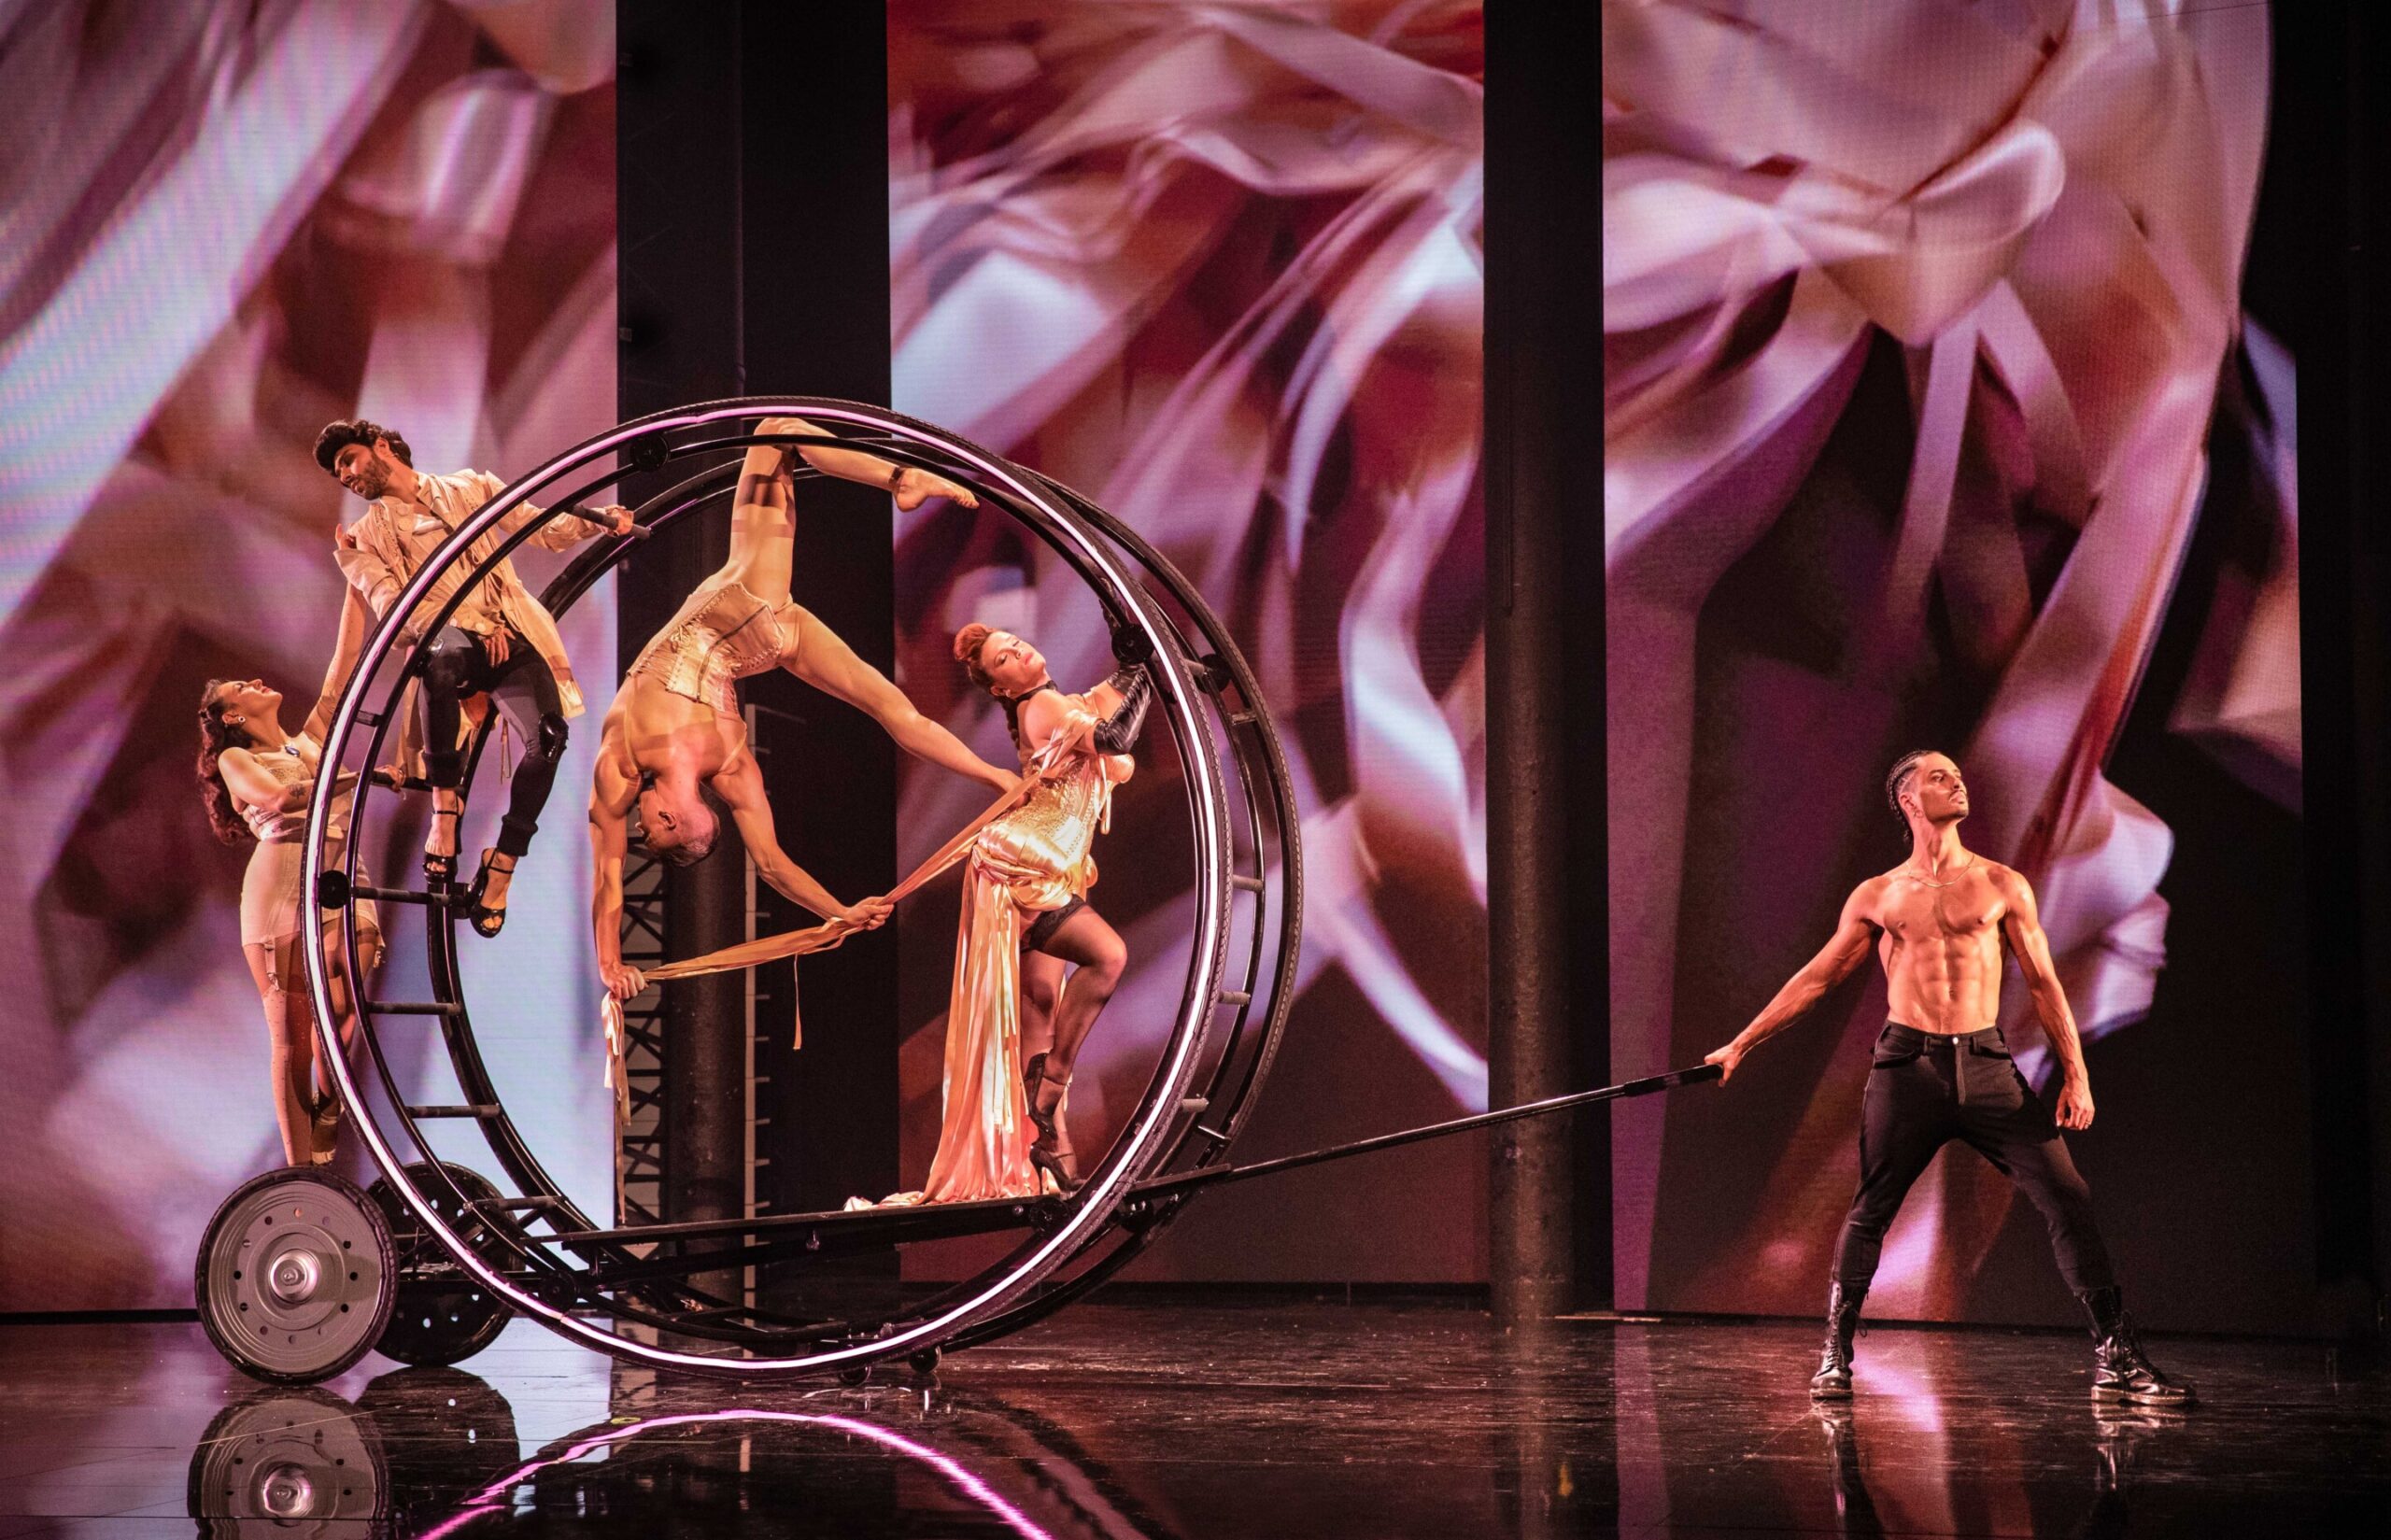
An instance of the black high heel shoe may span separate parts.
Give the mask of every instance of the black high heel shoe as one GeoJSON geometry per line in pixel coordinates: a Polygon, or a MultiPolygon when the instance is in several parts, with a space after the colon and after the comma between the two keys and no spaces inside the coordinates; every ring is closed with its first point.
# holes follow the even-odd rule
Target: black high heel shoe
{"type": "Polygon", "coordinates": [[[1075,1154],[1068,1141],[1064,1109],[1069,1082],[1045,1074],[1045,1054],[1034,1055],[1024,1069],[1028,1116],[1039,1136],[1027,1152],[1034,1168],[1052,1180],[1063,1196],[1071,1194],[1079,1184],[1075,1154]],[[1044,1094],[1049,1088],[1054,1093],[1050,1102],[1044,1094]]]}
{"type": "MultiPolygon", "coordinates": [[[[457,869],[457,857],[455,852],[440,855],[427,851],[423,857],[423,869],[427,878],[436,883],[453,882],[457,869]]],[[[432,817],[461,821],[461,809],[446,809],[435,806],[431,812],[432,817]]]]}
{"type": "Polygon", "coordinates": [[[504,868],[495,868],[494,863],[503,854],[492,849],[484,852],[476,877],[470,892],[469,924],[477,934],[487,939],[496,938],[504,925],[507,911],[503,905],[494,908],[486,902],[488,884],[493,870],[511,876],[516,869],[517,858],[510,855],[502,857],[510,863],[504,868]]]}

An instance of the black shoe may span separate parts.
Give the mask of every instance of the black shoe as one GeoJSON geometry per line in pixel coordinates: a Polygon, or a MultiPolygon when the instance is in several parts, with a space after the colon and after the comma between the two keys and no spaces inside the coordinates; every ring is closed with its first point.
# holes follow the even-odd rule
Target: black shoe
{"type": "Polygon", "coordinates": [[[1853,1342],[1866,1289],[1837,1282],[1831,1290],[1826,1332],[1820,1366],[1809,1384],[1813,1400],[1847,1400],[1852,1393],[1853,1342]]]}
{"type": "Polygon", "coordinates": [[[1068,1140],[1064,1105],[1068,1081],[1056,1079],[1045,1071],[1046,1054],[1035,1055],[1025,1068],[1028,1117],[1038,1135],[1027,1153],[1034,1168],[1043,1174],[1064,1196],[1071,1194],[1080,1183],[1075,1153],[1068,1140]]]}
{"type": "Polygon", "coordinates": [[[494,849],[484,852],[477,874],[469,893],[468,922],[475,933],[487,939],[494,939],[503,927],[507,911],[504,903],[493,908],[488,901],[488,887],[493,871],[511,878],[516,869],[516,857],[502,856],[509,863],[503,868],[497,868],[494,864],[502,855],[494,849]]]}
{"type": "Polygon", "coordinates": [[[2078,1295],[2089,1318],[2096,1348],[2092,1392],[2095,1400],[2163,1406],[2190,1405],[2195,1398],[2192,1385],[2172,1379],[2149,1362],[2141,1347],[2130,1318],[2123,1307],[2120,1290],[2113,1286],[2078,1295]]]}
{"type": "MultiPolygon", "coordinates": [[[[457,869],[457,857],[455,854],[440,855],[427,850],[423,856],[423,869],[428,879],[434,883],[448,883],[453,882],[457,869]]],[[[446,809],[435,807],[430,815],[435,819],[446,818],[461,822],[461,809],[446,809]]],[[[451,838],[455,838],[455,831],[452,827],[451,838]]]]}

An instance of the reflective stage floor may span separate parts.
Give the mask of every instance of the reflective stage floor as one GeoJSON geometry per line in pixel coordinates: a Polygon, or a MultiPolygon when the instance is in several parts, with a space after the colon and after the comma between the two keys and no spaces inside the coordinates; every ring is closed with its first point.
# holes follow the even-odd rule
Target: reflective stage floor
{"type": "Polygon", "coordinates": [[[2088,1402],[2085,1340],[2054,1335],[1875,1329],[1860,1340],[1860,1395],[1842,1414],[1818,1414],[1804,1393],[1816,1333],[1776,1323],[1568,1321],[1507,1338],[1477,1311],[1451,1304],[1190,1303],[1132,1297],[1081,1307],[1029,1333],[949,1360],[934,1384],[897,1372],[862,1389],[658,1382],[518,1323],[462,1370],[400,1369],[376,1356],[324,1389],[278,1392],[238,1378],[191,1324],[0,1326],[0,1536],[655,1536],[733,1535],[1156,1537],[1916,1534],[2391,1534],[2391,1381],[2343,1374],[2317,1345],[2158,1339],[2153,1356],[2200,1383],[2202,1406],[2177,1415],[2099,1410],[2088,1402]]]}

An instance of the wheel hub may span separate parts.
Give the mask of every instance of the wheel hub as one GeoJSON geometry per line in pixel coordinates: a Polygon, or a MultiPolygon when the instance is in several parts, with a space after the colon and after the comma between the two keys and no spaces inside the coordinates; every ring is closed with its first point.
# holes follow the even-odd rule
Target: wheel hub
{"type": "Polygon", "coordinates": [[[257,1508],[265,1515],[283,1519],[309,1517],[314,1513],[317,1494],[314,1483],[306,1470],[295,1462],[283,1462],[261,1473],[257,1495],[257,1508]]]}
{"type": "Polygon", "coordinates": [[[302,1306],[313,1298],[319,1285],[323,1269],[321,1261],[314,1251],[301,1245],[283,1251],[273,1259],[267,1269],[268,1290],[276,1301],[286,1307],[302,1306]]]}

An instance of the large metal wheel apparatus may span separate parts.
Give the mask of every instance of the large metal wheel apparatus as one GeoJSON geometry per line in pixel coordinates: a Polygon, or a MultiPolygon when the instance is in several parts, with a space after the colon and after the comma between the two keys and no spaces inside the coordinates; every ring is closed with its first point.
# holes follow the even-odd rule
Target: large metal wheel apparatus
{"type": "MultiPolygon", "coordinates": [[[[360,999],[364,1071],[354,1075],[333,1042],[327,968],[311,949],[309,983],[344,1102],[380,1177],[370,1194],[301,1171],[276,1172],[236,1192],[201,1246],[195,1293],[214,1341],[243,1369],[284,1383],[329,1378],[392,1332],[387,1349],[409,1363],[451,1363],[482,1347],[516,1314],[626,1362],[742,1378],[858,1374],[879,1360],[934,1365],[941,1352],[1002,1336],[1092,1290],[1151,1242],[1193,1192],[1228,1171],[1228,1151],[1253,1109],[1292,1002],[1300,929],[1301,868],[1295,794],[1269,714],[1240,650],[1191,584],[1116,517],[1061,486],[949,432],[871,405],[797,397],[711,403],[624,423],[546,462],[474,513],[417,574],[369,642],[329,728],[305,849],[305,880],[357,968],[356,901],[417,904],[425,912],[431,999],[360,999]],[[423,668],[428,645],[402,645],[400,625],[476,539],[526,502],[552,510],[601,502],[622,474],[682,464],[693,473],[635,511],[650,531],[732,495],[743,448],[760,443],[849,445],[966,484],[1040,541],[1086,582],[1110,621],[1116,655],[1153,668],[1157,718],[1180,759],[1195,882],[1182,997],[1147,1088],[1111,1150],[1070,1196],[622,1226],[598,1223],[551,1180],[502,1100],[479,1052],[457,959],[458,910],[446,892],[361,884],[355,864],[374,820],[395,812],[398,793],[374,782],[406,685],[423,668]],[[854,1309],[774,1311],[709,1281],[745,1265],[836,1270],[856,1253],[977,1235],[996,1260],[937,1293],[868,1292],[854,1309]],[[460,1099],[433,1105],[399,1082],[385,1040],[437,1030],[460,1099]],[[326,794],[342,768],[360,772],[347,855],[325,865],[326,794]],[[488,1173],[432,1150],[428,1131],[463,1124],[488,1146],[488,1173]],[[800,416],[828,437],[757,434],[759,419],[800,416]]],[[[546,589],[548,608],[560,615],[642,541],[603,536],[546,589]]]]}

